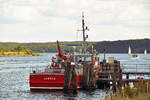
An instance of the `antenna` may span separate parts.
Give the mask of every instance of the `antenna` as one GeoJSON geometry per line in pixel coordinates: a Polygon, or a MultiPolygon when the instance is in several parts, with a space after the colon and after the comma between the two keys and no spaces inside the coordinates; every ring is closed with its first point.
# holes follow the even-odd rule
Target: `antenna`
{"type": "Polygon", "coordinates": [[[76,36],[76,41],[78,41],[78,34],[80,30],[79,31],[79,27],[77,27],[76,36]]]}
{"type": "Polygon", "coordinates": [[[77,31],[82,31],[83,33],[82,33],[83,34],[83,48],[84,48],[84,50],[83,53],[86,53],[86,40],[88,37],[87,33],[85,34],[85,31],[89,31],[88,27],[87,26],[85,27],[85,21],[84,21],[84,12],[82,12],[82,30],[79,30],[79,29],[77,31]],[[85,36],[86,35],[86,36],[85,36]]]}
{"type": "Polygon", "coordinates": [[[86,53],[86,40],[88,37],[88,35],[85,36],[85,31],[89,31],[88,27],[86,26],[85,28],[84,16],[84,12],[82,12],[82,27],[83,37],[83,41],[84,53],[86,53]]]}

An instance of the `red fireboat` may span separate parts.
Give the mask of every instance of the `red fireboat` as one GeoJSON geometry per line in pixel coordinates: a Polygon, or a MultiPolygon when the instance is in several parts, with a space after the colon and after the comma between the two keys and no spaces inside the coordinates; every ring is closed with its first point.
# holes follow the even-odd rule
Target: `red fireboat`
{"type": "MultiPolygon", "coordinates": [[[[87,34],[85,37],[85,31],[86,31],[89,29],[83,25],[85,25],[84,20],[84,15],[82,15],[82,22],[83,40],[83,45],[82,43],[83,48],[83,52],[81,53],[74,52],[72,53],[62,53],[58,40],[57,42],[58,54],[57,53],[56,57],[52,57],[52,61],[51,64],[46,67],[43,71],[33,70],[31,74],[30,72],[29,82],[30,86],[30,89],[63,89],[64,87],[64,80],[66,76],[65,75],[65,69],[66,63],[70,63],[72,65],[76,66],[75,73],[76,80],[77,86],[77,88],[82,88],[83,77],[84,63],[85,62],[91,63],[95,74],[94,74],[95,76],[97,75],[96,73],[99,71],[100,65],[99,57],[93,49],[92,48],[92,53],[88,53],[86,50],[86,39],[88,38],[87,34]]],[[[71,88],[73,87],[73,83],[71,79],[69,83],[69,88],[71,88]]],[[[80,46],[78,45],[71,45],[74,46],[80,46]]]]}

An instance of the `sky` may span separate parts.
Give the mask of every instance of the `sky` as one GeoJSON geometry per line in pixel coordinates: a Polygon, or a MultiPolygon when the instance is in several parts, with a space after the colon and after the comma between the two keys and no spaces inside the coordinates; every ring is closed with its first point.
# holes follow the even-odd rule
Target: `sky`
{"type": "Polygon", "coordinates": [[[87,33],[89,37],[87,40],[90,41],[102,41],[106,40],[107,41],[122,40],[133,39],[150,38],[150,0],[0,0],[0,41],[3,42],[53,42],[57,40],[62,41],[75,41],[82,40],[82,32],[76,30],[81,30],[81,18],[82,12],[84,12],[85,18],[85,22],[89,29],[90,29],[87,33]]]}

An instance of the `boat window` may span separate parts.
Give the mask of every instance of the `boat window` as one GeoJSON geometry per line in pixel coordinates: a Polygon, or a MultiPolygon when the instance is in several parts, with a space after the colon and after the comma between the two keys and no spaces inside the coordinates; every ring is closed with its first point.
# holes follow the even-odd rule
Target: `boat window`
{"type": "Polygon", "coordinates": [[[79,57],[78,60],[79,63],[83,61],[82,57],[79,57]]]}
{"type": "Polygon", "coordinates": [[[90,57],[86,57],[86,59],[84,60],[84,57],[78,57],[78,61],[81,62],[82,61],[92,61],[92,58],[90,57]]]}
{"type": "Polygon", "coordinates": [[[87,61],[92,61],[91,57],[87,57],[86,60],[87,61]]]}

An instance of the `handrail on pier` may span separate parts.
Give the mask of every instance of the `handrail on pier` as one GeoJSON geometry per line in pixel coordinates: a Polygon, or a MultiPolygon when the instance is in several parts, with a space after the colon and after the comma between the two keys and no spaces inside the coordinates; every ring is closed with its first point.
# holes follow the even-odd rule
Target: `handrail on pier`
{"type": "Polygon", "coordinates": [[[122,64],[121,68],[122,66],[122,72],[134,72],[132,73],[133,75],[135,71],[135,73],[141,73],[139,72],[144,73],[146,73],[144,74],[150,73],[150,64],[122,64]]]}

